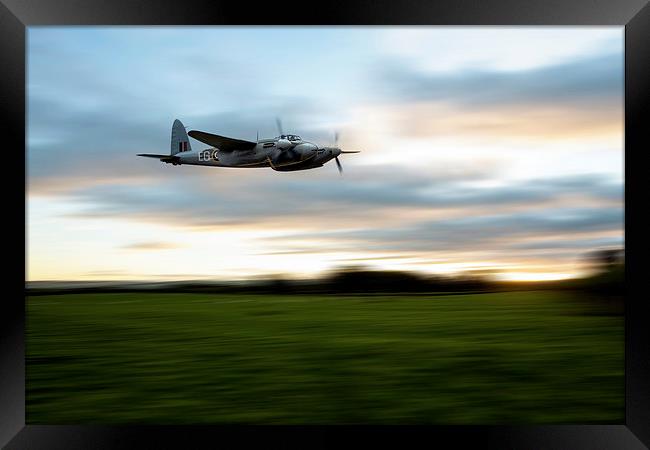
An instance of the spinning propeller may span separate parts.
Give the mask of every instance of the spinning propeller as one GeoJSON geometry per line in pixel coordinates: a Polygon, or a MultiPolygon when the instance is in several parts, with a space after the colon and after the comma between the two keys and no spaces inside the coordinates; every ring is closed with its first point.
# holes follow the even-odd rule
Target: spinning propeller
{"type": "MultiPolygon", "coordinates": [[[[338,144],[339,134],[337,130],[334,135],[334,144],[335,148],[339,151],[339,154],[354,153],[358,153],[361,151],[345,151],[341,150],[338,146],[338,144]]],[[[339,173],[342,174],[343,172],[342,166],[337,156],[336,155],[335,160],[339,173]]]]}

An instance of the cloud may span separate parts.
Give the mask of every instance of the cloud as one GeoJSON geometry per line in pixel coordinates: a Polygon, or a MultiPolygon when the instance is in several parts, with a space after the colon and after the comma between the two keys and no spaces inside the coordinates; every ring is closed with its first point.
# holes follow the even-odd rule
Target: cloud
{"type": "Polygon", "coordinates": [[[588,232],[621,230],[623,225],[623,207],[608,207],[606,208],[549,208],[502,214],[480,215],[432,221],[422,221],[395,228],[370,228],[362,230],[344,231],[330,231],[322,233],[299,233],[283,236],[290,241],[315,239],[328,240],[334,242],[347,241],[362,248],[377,251],[426,251],[473,250],[481,248],[499,249],[519,239],[561,234],[567,240],[571,240],[573,235],[588,232]]]}
{"type": "Polygon", "coordinates": [[[588,250],[606,247],[620,247],[624,245],[624,239],[622,235],[618,236],[582,239],[547,239],[541,240],[537,239],[529,241],[518,242],[509,246],[514,249],[531,250],[555,250],[559,249],[582,250],[588,250]]]}
{"type": "Polygon", "coordinates": [[[623,92],[623,57],[620,52],[598,55],[585,58],[576,58],[572,61],[550,66],[536,67],[528,70],[508,71],[495,71],[465,70],[448,73],[427,73],[406,65],[395,65],[388,63],[381,71],[380,81],[387,95],[401,101],[416,102],[433,100],[443,102],[449,102],[467,107],[484,107],[495,108],[514,105],[533,106],[538,107],[542,105],[591,107],[605,104],[621,104],[623,92]]]}
{"type": "MultiPolygon", "coordinates": [[[[373,240],[404,244],[407,240],[395,235],[415,236],[431,231],[442,234],[439,241],[444,242],[450,236],[466,230],[470,235],[463,239],[470,240],[488,231],[492,234],[511,229],[518,224],[533,232],[549,230],[556,224],[559,232],[585,228],[584,220],[597,211],[618,211],[623,201],[622,185],[603,176],[587,175],[517,181],[490,187],[472,186],[462,171],[443,177],[427,177],[425,173],[415,170],[405,173],[396,173],[387,167],[373,170],[373,174],[382,173],[386,176],[375,176],[362,172],[357,179],[346,180],[317,178],[306,176],[279,183],[272,177],[233,179],[218,189],[206,181],[187,185],[187,179],[173,179],[160,184],[139,186],[121,185],[102,185],[68,192],[65,198],[76,205],[74,217],[83,218],[127,219],[189,229],[195,227],[245,229],[285,230],[295,228],[319,230],[314,234],[303,236],[309,238],[339,236],[335,230],[363,230],[345,236],[350,238],[375,236],[373,240]],[[437,219],[428,227],[404,228],[404,224],[412,223],[435,216],[442,217],[462,217],[449,222],[437,219]],[[592,204],[594,209],[580,208],[576,195],[585,204],[592,204]],[[543,211],[542,217],[537,215],[536,210],[543,211]],[[385,231],[394,228],[400,231],[385,231]],[[564,209],[559,207],[564,202],[564,209]]],[[[594,226],[600,225],[596,216],[594,226]]]]}
{"type": "Polygon", "coordinates": [[[168,242],[150,241],[144,242],[137,242],[122,246],[121,249],[134,250],[164,250],[180,248],[183,246],[175,243],[168,242]]]}
{"type": "Polygon", "coordinates": [[[562,148],[565,152],[567,139],[607,139],[608,146],[622,146],[623,116],[623,54],[619,51],[578,57],[552,65],[509,71],[499,70],[461,69],[445,72],[426,71],[413,65],[387,59],[376,66],[373,87],[374,96],[361,108],[360,117],[371,115],[395,133],[413,139],[438,139],[446,137],[458,142],[474,142],[483,146],[491,142],[517,142],[519,146],[536,145],[543,141],[564,141],[562,148]]]}

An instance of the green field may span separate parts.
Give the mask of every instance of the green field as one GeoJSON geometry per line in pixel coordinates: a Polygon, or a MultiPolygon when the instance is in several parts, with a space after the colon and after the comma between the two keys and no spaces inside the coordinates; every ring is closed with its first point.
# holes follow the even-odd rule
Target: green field
{"type": "Polygon", "coordinates": [[[244,423],[277,424],[384,423],[463,424],[622,423],[624,419],[624,317],[589,314],[567,294],[548,291],[436,296],[298,296],[134,293],[110,294],[76,294],[27,297],[26,356],[27,424],[98,423],[244,423]]]}

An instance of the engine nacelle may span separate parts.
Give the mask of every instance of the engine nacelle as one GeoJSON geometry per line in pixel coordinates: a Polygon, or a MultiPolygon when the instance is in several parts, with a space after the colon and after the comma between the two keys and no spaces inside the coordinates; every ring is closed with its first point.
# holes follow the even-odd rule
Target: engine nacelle
{"type": "Polygon", "coordinates": [[[276,143],[276,147],[280,149],[285,150],[291,148],[294,144],[287,139],[278,139],[276,143]]]}
{"type": "Polygon", "coordinates": [[[300,160],[303,161],[309,159],[315,156],[318,149],[316,145],[309,143],[305,142],[295,146],[293,149],[294,152],[297,152],[300,156],[300,160]]]}
{"type": "Polygon", "coordinates": [[[317,148],[314,144],[308,143],[302,143],[288,149],[276,148],[274,152],[270,156],[271,162],[276,168],[284,165],[293,164],[308,160],[312,158],[316,155],[317,148]]]}

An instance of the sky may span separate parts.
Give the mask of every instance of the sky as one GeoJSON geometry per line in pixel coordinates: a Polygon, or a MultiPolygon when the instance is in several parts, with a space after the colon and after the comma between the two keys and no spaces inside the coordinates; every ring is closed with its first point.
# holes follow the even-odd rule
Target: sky
{"type": "MultiPolygon", "coordinates": [[[[29,27],[27,34],[27,224],[26,260],[27,280],[116,280],[243,279],[272,276],[312,277],[337,268],[353,266],[443,274],[484,274],[508,280],[562,279],[584,275],[587,251],[624,246],[623,27],[82,27],[29,27]],[[318,169],[297,172],[168,165],[135,154],[169,152],[172,121],[178,117],[187,127],[246,140],[277,136],[275,117],[282,119],[284,131],[324,146],[333,144],[337,131],[341,149],[362,151],[339,157],[345,171],[341,177],[333,161],[318,169]]],[[[194,150],[209,147],[191,139],[194,150]]]]}

